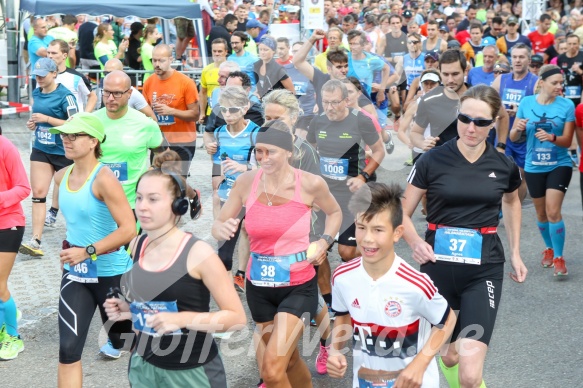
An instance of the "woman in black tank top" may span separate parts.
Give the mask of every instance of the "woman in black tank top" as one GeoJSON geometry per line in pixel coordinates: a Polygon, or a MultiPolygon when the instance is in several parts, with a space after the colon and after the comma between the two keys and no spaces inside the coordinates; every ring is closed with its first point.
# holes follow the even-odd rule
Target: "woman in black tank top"
{"type": "Polygon", "coordinates": [[[129,378],[131,386],[151,386],[155,383],[146,377],[154,375],[176,385],[200,386],[226,386],[226,378],[222,362],[211,333],[239,330],[246,324],[245,312],[224,266],[212,247],[190,234],[183,232],[176,227],[180,217],[188,211],[188,202],[185,198],[185,183],[179,175],[155,169],[145,173],[137,183],[136,214],[146,235],[137,236],[131,243],[134,267],[122,277],[121,290],[112,290],[112,295],[104,305],[110,321],[131,320],[138,335],[130,361],[129,378]],[[210,313],[209,305],[211,294],[221,310],[210,313]]]}

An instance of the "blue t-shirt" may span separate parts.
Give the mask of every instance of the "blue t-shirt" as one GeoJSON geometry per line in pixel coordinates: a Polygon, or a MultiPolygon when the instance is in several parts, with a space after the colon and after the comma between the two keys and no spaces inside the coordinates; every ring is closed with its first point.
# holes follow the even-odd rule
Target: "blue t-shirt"
{"type": "Polygon", "coordinates": [[[413,59],[408,52],[403,57],[403,69],[406,75],[407,83],[407,90],[409,88],[415,78],[420,77],[425,68],[424,56],[420,54],[417,58],[413,59]]]}
{"type": "Polygon", "coordinates": [[[250,77],[252,85],[255,85],[255,76],[253,70],[253,65],[258,59],[258,57],[252,54],[245,50],[243,56],[237,56],[236,54],[232,54],[228,56],[227,60],[232,61],[238,64],[241,70],[247,74],[250,77]]]}
{"type": "Polygon", "coordinates": [[[490,73],[484,71],[482,66],[478,67],[475,67],[470,70],[468,76],[467,82],[472,86],[483,84],[490,86],[493,82],[495,78],[494,72],[488,72],[490,73]]]}
{"type": "MultiPolygon", "coordinates": [[[[529,72],[527,72],[526,76],[522,79],[518,81],[514,80],[512,73],[504,74],[500,74],[500,93],[502,100],[502,102],[507,110],[513,104],[519,105],[523,97],[533,95],[534,93],[534,89],[538,80],[537,76],[529,72]]],[[[512,128],[515,117],[511,116],[509,119],[509,128],[512,128]]],[[[524,143],[525,138],[516,142],[517,143],[524,143]]],[[[508,144],[513,143],[508,138],[508,144]]]]}
{"type": "Polygon", "coordinates": [[[352,55],[348,55],[348,62],[349,70],[347,76],[352,76],[357,78],[363,85],[366,89],[367,93],[370,94],[372,90],[373,76],[376,71],[382,71],[385,63],[382,59],[370,53],[365,52],[365,58],[360,60],[353,60],[352,55]]]}
{"type": "Polygon", "coordinates": [[[304,115],[311,115],[313,111],[316,101],[315,90],[312,82],[295,68],[293,64],[288,64],[283,66],[289,76],[292,80],[295,90],[295,94],[299,101],[299,103],[304,115]]]}
{"type": "Polygon", "coordinates": [[[558,136],[563,136],[564,127],[566,123],[575,121],[574,104],[568,99],[561,97],[556,97],[555,101],[549,105],[541,105],[536,100],[536,95],[522,98],[516,117],[522,119],[529,119],[526,126],[527,148],[525,167],[525,172],[540,173],[549,172],[560,166],[572,167],[572,163],[567,148],[561,147],[547,141],[542,142],[535,137],[536,129],[541,129],[558,136]]]}
{"type": "Polygon", "coordinates": [[[33,70],[36,63],[41,57],[35,53],[41,48],[48,48],[50,42],[56,39],[52,36],[48,35],[43,38],[42,39],[35,35],[29,40],[28,44],[28,48],[30,60],[31,68],[33,70]]]}
{"type": "MultiPolygon", "coordinates": [[[[66,120],[71,116],[78,112],[78,108],[75,97],[63,84],[57,84],[57,88],[52,93],[42,93],[40,88],[34,89],[32,93],[34,100],[32,113],[40,113],[57,119],[66,120]]],[[[55,126],[47,123],[37,123],[33,148],[37,149],[48,154],[61,155],[65,155],[62,141],[59,135],[49,133],[49,129],[55,126]]]]}

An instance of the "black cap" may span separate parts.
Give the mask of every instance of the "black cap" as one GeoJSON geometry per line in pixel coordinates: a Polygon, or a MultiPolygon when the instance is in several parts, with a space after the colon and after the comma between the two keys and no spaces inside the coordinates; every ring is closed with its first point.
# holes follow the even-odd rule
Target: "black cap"
{"type": "Polygon", "coordinates": [[[133,35],[144,29],[144,25],[140,22],[135,22],[130,25],[131,34],[133,35]]]}
{"type": "Polygon", "coordinates": [[[542,56],[538,54],[534,54],[536,55],[532,55],[531,59],[531,63],[540,63],[540,64],[544,63],[544,60],[542,56]]]}

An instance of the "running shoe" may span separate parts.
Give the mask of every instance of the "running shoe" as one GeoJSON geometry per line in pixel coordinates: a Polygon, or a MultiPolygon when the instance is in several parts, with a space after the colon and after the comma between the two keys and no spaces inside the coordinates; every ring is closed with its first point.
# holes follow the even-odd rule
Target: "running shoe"
{"type": "Polygon", "coordinates": [[[386,150],[386,151],[388,154],[392,154],[395,148],[391,133],[387,129],[386,133],[388,134],[388,139],[385,146],[386,150]]]}
{"type": "Polygon", "coordinates": [[[312,318],[310,322],[310,326],[315,327],[317,326],[317,324],[314,318],[312,318]]]}
{"type": "Polygon", "coordinates": [[[553,260],[554,268],[554,276],[564,276],[568,275],[568,272],[566,266],[565,261],[562,257],[558,257],[553,260]]]}
{"type": "Polygon", "coordinates": [[[574,168],[577,168],[579,166],[579,162],[578,158],[577,153],[570,153],[571,160],[574,168]]]}
{"type": "Polygon", "coordinates": [[[240,293],[245,293],[245,280],[243,276],[239,275],[235,275],[233,278],[236,291],[240,293]]]}
{"type": "Polygon", "coordinates": [[[29,242],[27,243],[22,243],[19,249],[19,252],[28,255],[36,257],[43,256],[44,254],[41,244],[38,243],[35,238],[37,236],[33,236],[29,242]]]}
{"type": "Polygon", "coordinates": [[[327,367],[328,353],[329,347],[325,347],[320,344],[320,349],[315,363],[316,369],[318,374],[323,375],[327,373],[327,367]]]}
{"type": "Polygon", "coordinates": [[[412,158],[404,162],[404,165],[407,166],[413,166],[413,160],[412,158]]]}
{"type": "Polygon", "coordinates": [[[257,387],[260,388],[266,388],[266,386],[264,382],[262,382],[258,384],[257,387]]]}
{"type": "Polygon", "coordinates": [[[331,306],[327,304],[328,312],[330,321],[334,321],[335,319],[335,312],[332,310],[331,306]]]}
{"type": "Polygon", "coordinates": [[[547,248],[543,251],[542,255],[543,257],[541,263],[544,268],[550,268],[554,266],[553,260],[554,256],[554,252],[552,248],[547,248]]]}
{"type": "MultiPolygon", "coordinates": [[[[4,341],[4,340],[7,335],[6,326],[4,323],[0,328],[0,343],[4,341]]],[[[21,310],[17,309],[17,322],[18,322],[21,320],[22,316],[21,310]]]]}
{"type": "Polygon", "coordinates": [[[18,354],[24,350],[24,345],[22,339],[18,336],[13,336],[6,334],[4,339],[0,345],[0,360],[12,360],[17,358],[18,354]]]}
{"type": "Polygon", "coordinates": [[[110,359],[118,359],[122,356],[121,355],[125,353],[125,351],[119,349],[115,349],[112,344],[110,340],[108,339],[107,343],[100,348],[100,353],[99,353],[103,358],[110,359]]]}
{"type": "Polygon", "coordinates": [[[235,332],[229,331],[227,332],[218,332],[212,333],[213,338],[220,339],[229,340],[232,335],[235,332]]]}
{"type": "Polygon", "coordinates": [[[56,215],[52,212],[49,209],[46,214],[46,216],[44,224],[47,227],[55,227],[56,221],[56,215]]]}

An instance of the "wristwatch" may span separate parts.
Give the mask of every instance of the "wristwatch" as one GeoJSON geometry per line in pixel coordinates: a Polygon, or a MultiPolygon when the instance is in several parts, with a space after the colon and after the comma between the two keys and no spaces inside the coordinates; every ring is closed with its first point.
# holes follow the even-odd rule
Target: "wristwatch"
{"type": "Polygon", "coordinates": [[[499,142],[498,144],[497,142],[496,148],[500,148],[504,150],[505,150],[507,146],[505,145],[507,144],[503,143],[499,142]]]}
{"type": "Polygon", "coordinates": [[[97,260],[96,249],[92,244],[86,247],[86,252],[90,257],[92,261],[96,261],[97,260]]]}
{"type": "Polygon", "coordinates": [[[365,179],[365,183],[370,181],[370,176],[367,172],[363,171],[359,174],[365,179]]]}
{"type": "Polygon", "coordinates": [[[329,246],[333,245],[334,241],[335,241],[333,237],[329,235],[325,234],[322,234],[320,238],[325,240],[328,245],[329,246]]]}

